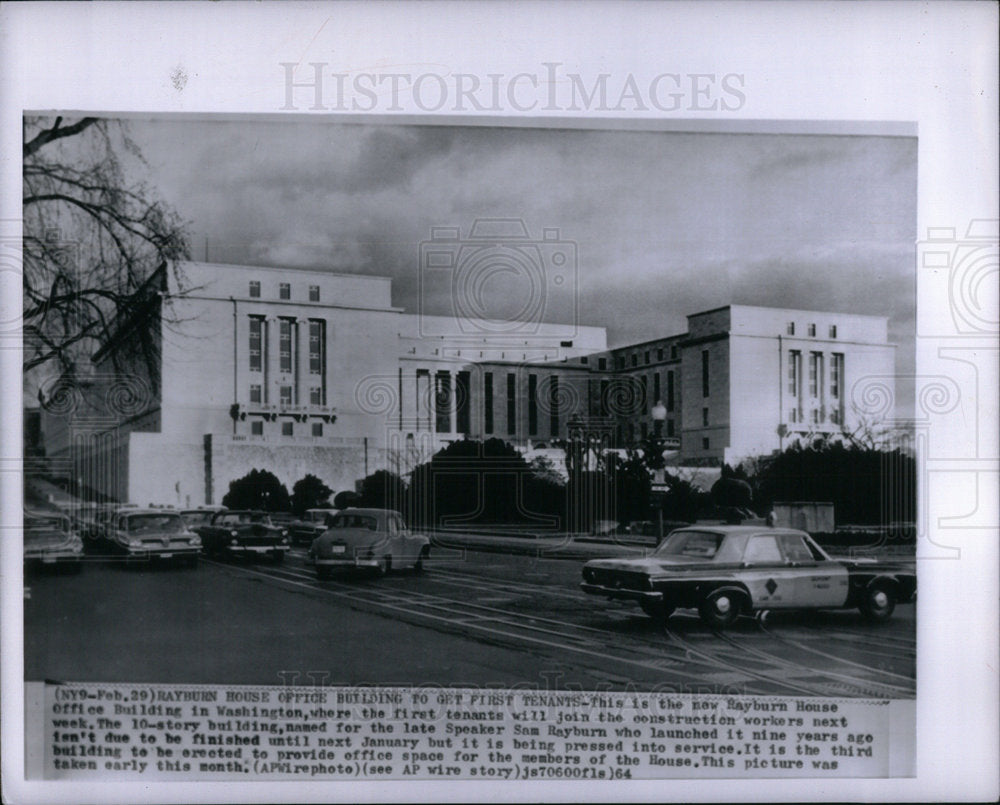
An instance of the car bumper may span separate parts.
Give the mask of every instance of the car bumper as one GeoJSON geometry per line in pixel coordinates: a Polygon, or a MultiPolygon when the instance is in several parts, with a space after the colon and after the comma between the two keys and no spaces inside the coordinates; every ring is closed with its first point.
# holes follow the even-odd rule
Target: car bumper
{"type": "Polygon", "coordinates": [[[346,556],[337,557],[315,558],[314,563],[317,567],[338,568],[374,568],[378,567],[378,559],[374,558],[366,558],[346,556]]]}
{"type": "Polygon", "coordinates": [[[223,547],[226,552],[233,555],[243,555],[247,556],[258,555],[272,554],[276,552],[284,552],[288,551],[290,546],[285,544],[279,544],[277,545],[256,545],[252,546],[238,545],[230,545],[223,547]]]}
{"type": "Polygon", "coordinates": [[[38,552],[26,552],[24,555],[24,562],[47,564],[64,564],[80,562],[83,554],[71,551],[66,551],[38,552]]]}
{"type": "Polygon", "coordinates": [[[584,582],[579,585],[583,591],[589,594],[604,596],[610,598],[638,601],[659,602],[663,600],[663,593],[656,591],[644,591],[620,588],[584,582]]]}
{"type": "Polygon", "coordinates": [[[128,558],[153,559],[151,558],[169,559],[175,557],[182,557],[197,556],[200,552],[200,546],[195,546],[185,545],[185,546],[158,548],[138,548],[129,546],[125,549],[128,558]]]}

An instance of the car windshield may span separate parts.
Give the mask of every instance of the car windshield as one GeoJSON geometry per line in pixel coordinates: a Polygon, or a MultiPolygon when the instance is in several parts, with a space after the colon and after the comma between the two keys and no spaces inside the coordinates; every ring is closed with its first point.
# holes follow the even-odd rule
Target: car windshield
{"type": "Polygon", "coordinates": [[[675,532],[669,536],[659,548],[655,551],[654,555],[660,557],[679,556],[697,558],[714,558],[723,540],[723,535],[714,532],[685,530],[675,532]]]}
{"type": "Polygon", "coordinates": [[[225,526],[230,526],[243,525],[253,523],[258,523],[269,524],[269,518],[267,514],[259,512],[238,512],[226,514],[220,517],[216,522],[225,526]]]}
{"type": "Polygon", "coordinates": [[[330,526],[331,528],[340,529],[352,528],[357,529],[364,529],[376,531],[378,527],[376,518],[372,516],[360,515],[344,514],[334,518],[330,526]]]}
{"type": "Polygon", "coordinates": [[[328,514],[327,510],[312,510],[307,512],[305,519],[310,522],[317,523],[325,522],[328,514]]]}
{"type": "Polygon", "coordinates": [[[184,522],[178,514],[144,514],[129,516],[126,521],[126,530],[130,533],[136,534],[155,533],[179,533],[185,530],[184,522]]]}
{"type": "Polygon", "coordinates": [[[33,517],[25,520],[25,537],[38,536],[55,531],[63,531],[68,530],[68,525],[63,517],[55,516],[50,517],[33,517]]]}
{"type": "Polygon", "coordinates": [[[212,516],[212,511],[196,511],[194,512],[186,512],[182,514],[183,517],[189,526],[197,526],[206,525],[210,520],[212,516]]]}

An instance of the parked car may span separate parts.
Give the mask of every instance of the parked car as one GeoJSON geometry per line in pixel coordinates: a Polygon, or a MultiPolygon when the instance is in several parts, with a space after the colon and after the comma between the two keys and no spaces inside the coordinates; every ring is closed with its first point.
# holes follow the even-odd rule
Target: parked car
{"type": "Polygon", "coordinates": [[[189,529],[178,511],[169,509],[121,508],[110,519],[104,538],[116,552],[123,554],[130,559],[178,559],[191,568],[196,566],[201,546],[201,540],[198,534],[189,529]]]}
{"type": "Polygon", "coordinates": [[[277,562],[282,562],[290,543],[287,529],[276,526],[267,512],[251,510],[222,511],[214,515],[209,525],[200,527],[198,532],[201,537],[204,552],[208,555],[217,556],[258,556],[267,555],[277,562]]]}
{"type": "Polygon", "coordinates": [[[307,510],[301,518],[289,526],[289,535],[293,544],[303,543],[310,544],[328,528],[328,522],[339,510],[331,508],[313,508],[307,510]]]}
{"type": "Polygon", "coordinates": [[[320,579],[327,578],[334,569],[370,568],[381,576],[393,569],[410,567],[417,571],[422,570],[424,561],[429,557],[430,543],[428,537],[410,532],[399,512],[393,510],[368,508],[351,508],[333,515],[327,529],[313,541],[308,554],[320,579]]]}
{"type": "Polygon", "coordinates": [[[717,630],[732,624],[739,615],[762,610],[820,608],[858,608],[871,621],[886,621],[892,614],[897,602],[909,602],[916,592],[915,570],[904,563],[869,560],[833,559],[803,531],[762,526],[713,526],[695,525],[672,532],[649,557],[591,560],[584,565],[582,588],[586,593],[637,602],[650,617],[667,618],[676,608],[697,608],[703,620],[717,630]]]}
{"type": "Polygon", "coordinates": [[[80,570],[83,551],[83,542],[79,535],[73,528],[70,520],[67,516],[57,513],[26,513],[24,519],[23,555],[25,564],[59,565],[76,572],[80,570]]]}

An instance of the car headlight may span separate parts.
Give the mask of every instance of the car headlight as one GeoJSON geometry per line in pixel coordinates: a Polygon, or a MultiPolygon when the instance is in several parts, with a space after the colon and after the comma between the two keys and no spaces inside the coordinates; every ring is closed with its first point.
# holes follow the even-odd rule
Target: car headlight
{"type": "Polygon", "coordinates": [[[287,536],[283,536],[281,542],[285,544],[287,544],[289,543],[289,539],[287,536]]]}
{"type": "Polygon", "coordinates": [[[288,531],[287,529],[283,529],[281,532],[281,536],[283,537],[287,537],[288,533],[288,531]]]}
{"type": "Polygon", "coordinates": [[[201,540],[199,536],[195,535],[189,539],[189,543],[192,545],[199,545],[201,544],[201,540]]]}
{"type": "Polygon", "coordinates": [[[235,530],[231,530],[231,532],[230,532],[232,537],[236,537],[238,534],[239,533],[235,530]]]}
{"type": "Polygon", "coordinates": [[[238,545],[238,540],[236,539],[232,539],[230,543],[230,545],[238,545]]]}

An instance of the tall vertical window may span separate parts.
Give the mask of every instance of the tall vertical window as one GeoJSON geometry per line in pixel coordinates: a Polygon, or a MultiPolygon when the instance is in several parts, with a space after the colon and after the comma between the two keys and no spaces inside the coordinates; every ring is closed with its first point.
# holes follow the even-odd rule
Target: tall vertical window
{"type": "Polygon", "coordinates": [[[418,431],[424,423],[423,415],[426,411],[426,425],[428,432],[431,428],[432,404],[430,394],[430,374],[428,369],[417,369],[415,373],[415,410],[417,414],[417,423],[418,431]]]}
{"type": "MultiPolygon", "coordinates": [[[[319,378],[319,401],[313,404],[325,404],[326,392],[326,322],[322,320],[310,320],[308,324],[309,374],[319,378]]],[[[311,403],[312,401],[312,389],[311,391],[311,403]]]]}
{"type": "Polygon", "coordinates": [[[702,407],[702,423],[703,427],[708,426],[709,422],[709,411],[708,407],[702,407]]]}
{"type": "Polygon", "coordinates": [[[830,396],[835,399],[841,398],[842,391],[844,364],[844,355],[840,353],[835,353],[831,356],[830,379],[830,396]]]}
{"type": "Polygon", "coordinates": [[[263,436],[263,420],[255,420],[251,422],[251,434],[257,436],[263,436]]]}
{"type": "Polygon", "coordinates": [[[311,426],[312,437],[322,437],[323,433],[323,423],[319,422],[314,422],[311,426]]]}
{"type": "Polygon", "coordinates": [[[471,430],[471,376],[469,371],[459,371],[456,376],[456,392],[455,396],[456,416],[456,431],[463,434],[468,434],[471,430]]]}
{"type": "Polygon", "coordinates": [[[507,435],[515,435],[517,431],[517,423],[516,414],[517,410],[516,403],[516,375],[512,373],[508,373],[506,377],[506,403],[507,435]]]}
{"type": "Polygon", "coordinates": [[[654,404],[660,402],[661,398],[661,385],[659,372],[652,374],[653,380],[653,395],[652,395],[654,404]]]}
{"type": "Polygon", "coordinates": [[[320,286],[316,285],[309,285],[309,302],[320,302],[320,286]]]}
{"type": "Polygon", "coordinates": [[[559,380],[558,375],[550,375],[549,393],[550,433],[551,438],[558,438],[559,434],[560,419],[559,380]]]}
{"type": "Polygon", "coordinates": [[[646,375],[642,375],[640,379],[641,389],[641,396],[639,402],[639,408],[641,413],[646,413],[648,408],[648,378],[646,375]]]}
{"type": "Polygon", "coordinates": [[[795,322],[788,322],[786,328],[786,334],[789,336],[795,336],[795,322]]]}
{"type": "Polygon", "coordinates": [[[668,411],[674,411],[675,407],[675,394],[674,371],[668,371],[667,374],[666,407],[668,411]]]}
{"type": "Polygon", "coordinates": [[[607,368],[607,357],[600,357],[598,360],[598,369],[604,372],[607,368]]]}
{"type": "Polygon", "coordinates": [[[837,326],[832,324],[829,327],[829,339],[837,339],[837,326]]]}
{"type": "Polygon", "coordinates": [[[538,427],[537,385],[537,375],[529,374],[528,377],[528,431],[530,436],[537,435],[538,427]]]}
{"type": "Polygon", "coordinates": [[[291,373],[293,368],[293,344],[292,331],[293,333],[292,321],[287,319],[281,319],[279,322],[279,371],[283,373],[291,373]]]}
{"type": "Polygon", "coordinates": [[[282,405],[292,405],[292,387],[288,385],[282,385],[279,390],[279,400],[282,405]]]}
{"type": "Polygon", "coordinates": [[[701,374],[702,378],[702,393],[703,397],[709,397],[709,350],[702,350],[702,370],[701,374]]]}
{"type": "Polygon", "coordinates": [[[676,345],[672,345],[670,349],[670,354],[671,360],[678,359],[678,348],[676,345]]]}
{"type": "Polygon", "coordinates": [[[810,323],[808,326],[808,333],[809,337],[816,337],[816,327],[815,323],[810,323]]]}
{"type": "Polygon", "coordinates": [[[822,376],[822,353],[816,352],[810,352],[809,357],[809,393],[811,398],[816,398],[820,396],[820,379],[822,376]]]}
{"type": "Polygon", "coordinates": [[[310,389],[310,405],[323,405],[323,391],[321,387],[313,386],[310,389]]]}
{"type": "Polygon", "coordinates": [[[259,281],[249,281],[249,296],[252,298],[259,298],[261,294],[261,286],[259,281]]]}
{"type": "Polygon", "coordinates": [[[631,364],[632,367],[636,367],[638,364],[638,357],[637,353],[632,353],[630,358],[631,364]]]}
{"type": "Polygon", "coordinates": [[[262,372],[262,342],[263,318],[259,317],[251,317],[249,323],[249,371],[262,372]]]}
{"type": "Polygon", "coordinates": [[[282,423],[281,428],[283,436],[294,436],[294,423],[290,421],[286,421],[282,423]]]}
{"type": "Polygon", "coordinates": [[[664,350],[662,347],[657,349],[657,360],[659,361],[663,361],[664,359],[664,350]]]}
{"type": "Polygon", "coordinates": [[[260,384],[251,384],[249,397],[251,403],[262,403],[262,392],[260,384]]]}
{"type": "Polygon", "coordinates": [[[279,298],[283,300],[290,300],[290,283],[279,283],[279,298]]]}
{"type": "Polygon", "coordinates": [[[493,372],[486,372],[484,375],[484,398],[483,402],[484,412],[484,433],[488,435],[493,433],[494,428],[493,407],[493,372]]]}
{"type": "Polygon", "coordinates": [[[437,371],[435,378],[435,401],[436,423],[435,427],[437,433],[447,433],[451,431],[451,407],[452,403],[451,384],[451,374],[447,371],[437,371]]]}
{"type": "Polygon", "coordinates": [[[651,354],[649,350],[644,351],[644,363],[647,365],[651,363],[651,354]]]}
{"type": "Polygon", "coordinates": [[[795,397],[799,396],[799,379],[801,368],[801,352],[794,350],[789,352],[788,365],[788,391],[789,395],[795,397]]]}

